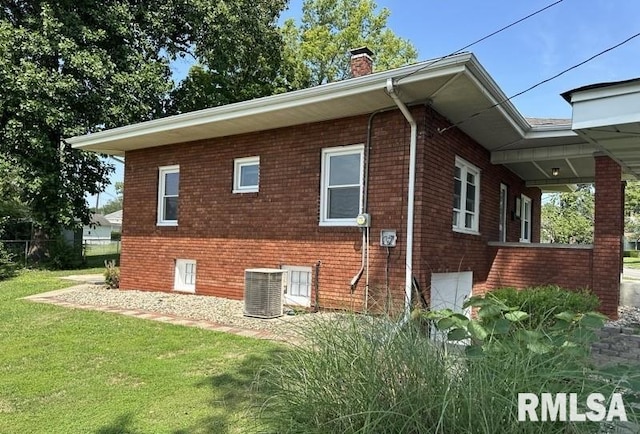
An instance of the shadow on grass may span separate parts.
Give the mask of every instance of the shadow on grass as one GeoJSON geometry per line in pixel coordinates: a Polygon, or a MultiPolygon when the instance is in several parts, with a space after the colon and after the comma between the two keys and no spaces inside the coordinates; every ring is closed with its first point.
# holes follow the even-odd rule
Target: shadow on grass
{"type": "Polygon", "coordinates": [[[108,254],[104,255],[89,255],[85,256],[84,261],[84,266],[89,267],[105,267],[105,260],[113,260],[116,262],[116,266],[119,266],[120,258],[120,254],[108,254]]]}
{"type": "Polygon", "coordinates": [[[103,427],[97,430],[95,434],[143,434],[139,431],[135,430],[130,427],[134,421],[134,417],[130,412],[119,417],[111,424],[103,427]]]}
{"type": "Polygon", "coordinates": [[[198,387],[206,387],[210,388],[212,396],[210,401],[211,415],[198,422],[195,426],[175,431],[173,434],[187,434],[192,432],[231,433],[237,433],[268,432],[273,431],[260,420],[260,410],[262,405],[270,395],[270,391],[263,387],[258,387],[256,383],[261,370],[265,364],[287,351],[284,346],[279,349],[274,349],[259,355],[250,355],[244,358],[237,364],[235,369],[218,375],[213,375],[197,384],[198,387]]]}

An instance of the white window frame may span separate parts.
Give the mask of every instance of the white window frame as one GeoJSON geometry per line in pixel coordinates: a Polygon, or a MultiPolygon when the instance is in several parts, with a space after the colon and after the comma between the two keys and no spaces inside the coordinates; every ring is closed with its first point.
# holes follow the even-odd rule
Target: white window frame
{"type": "Polygon", "coordinates": [[[285,299],[285,304],[298,306],[309,307],[311,306],[311,297],[313,288],[312,275],[312,271],[311,267],[297,266],[284,265],[280,268],[287,271],[287,282],[284,295],[285,299]],[[308,273],[309,280],[308,283],[308,297],[291,294],[293,272],[297,273],[308,273]]]}
{"type": "Polygon", "coordinates": [[[174,291],[183,292],[195,293],[196,287],[196,281],[197,265],[196,260],[188,259],[176,259],[175,264],[174,291]]]}
{"type": "MultiPolygon", "coordinates": [[[[177,197],[179,201],[179,189],[177,195],[173,196],[165,195],[165,191],[166,175],[173,173],[180,173],[179,165],[173,165],[169,166],[163,166],[159,167],[159,175],[157,205],[157,226],[178,226],[178,219],[172,220],[165,220],[163,217],[164,215],[165,197],[177,197]]],[[[179,206],[178,208],[178,214],[179,212],[179,206]]]]}
{"type": "Polygon", "coordinates": [[[234,172],[233,189],[233,193],[250,193],[259,191],[260,165],[260,156],[254,156],[252,157],[236,158],[234,161],[234,172]],[[241,185],[241,172],[244,167],[253,166],[258,165],[258,183],[254,185],[241,185]]]}
{"type": "Polygon", "coordinates": [[[477,235],[479,235],[480,205],[481,172],[479,168],[465,160],[459,157],[455,157],[455,166],[461,169],[461,184],[460,205],[463,209],[452,208],[452,212],[458,212],[458,221],[452,224],[453,231],[477,235]],[[470,228],[465,227],[465,206],[467,195],[467,183],[466,181],[468,172],[475,176],[475,187],[474,209],[473,213],[474,217],[473,222],[473,226],[470,228]]]}
{"type": "MultiPolygon", "coordinates": [[[[329,218],[327,214],[329,210],[328,203],[329,196],[328,192],[330,188],[335,186],[329,186],[329,174],[330,176],[329,164],[330,158],[334,156],[357,154],[360,156],[359,179],[358,188],[359,186],[359,196],[358,213],[362,213],[363,199],[363,181],[364,159],[364,144],[328,148],[322,149],[321,173],[320,210],[320,215],[319,226],[357,226],[356,221],[356,215],[352,218],[329,218]]],[[[350,186],[355,187],[355,183],[350,185],[343,185],[342,187],[350,186]]]]}
{"type": "Polygon", "coordinates": [[[525,195],[521,195],[521,231],[520,242],[527,243],[531,243],[532,223],[532,199],[525,195]]]}
{"type": "Polygon", "coordinates": [[[499,210],[499,242],[506,242],[507,238],[507,232],[508,220],[507,216],[508,210],[508,187],[505,183],[500,183],[499,210]]]}

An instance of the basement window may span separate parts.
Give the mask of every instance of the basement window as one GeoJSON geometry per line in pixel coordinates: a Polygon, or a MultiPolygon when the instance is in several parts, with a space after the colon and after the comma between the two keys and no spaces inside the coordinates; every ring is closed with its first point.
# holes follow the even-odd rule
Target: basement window
{"type": "Polygon", "coordinates": [[[455,164],[454,181],[453,212],[453,222],[452,226],[454,231],[470,233],[475,234],[479,234],[479,201],[480,179],[480,171],[477,167],[456,156],[455,164]]]}
{"type": "Polygon", "coordinates": [[[175,267],[174,290],[177,291],[195,293],[196,273],[196,261],[188,259],[177,259],[175,267]]]}
{"type": "Polygon", "coordinates": [[[254,157],[238,158],[234,160],[234,174],[233,193],[240,193],[259,192],[259,186],[260,158],[258,155],[254,157]]]}

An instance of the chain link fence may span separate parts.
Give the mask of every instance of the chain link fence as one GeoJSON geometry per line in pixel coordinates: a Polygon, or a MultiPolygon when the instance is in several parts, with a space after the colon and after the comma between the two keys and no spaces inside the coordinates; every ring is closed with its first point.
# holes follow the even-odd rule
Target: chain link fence
{"type": "MultiPolygon", "coordinates": [[[[104,260],[115,260],[118,262],[121,249],[121,241],[112,241],[100,243],[85,243],[67,244],[60,252],[60,241],[26,240],[0,240],[0,246],[6,251],[13,262],[20,267],[27,268],[38,263],[43,259],[39,252],[44,246],[48,252],[57,251],[57,254],[65,255],[73,258],[67,258],[69,263],[74,262],[76,260],[85,265],[97,267],[104,265],[104,260]]],[[[67,261],[60,261],[63,263],[67,261]]]]}

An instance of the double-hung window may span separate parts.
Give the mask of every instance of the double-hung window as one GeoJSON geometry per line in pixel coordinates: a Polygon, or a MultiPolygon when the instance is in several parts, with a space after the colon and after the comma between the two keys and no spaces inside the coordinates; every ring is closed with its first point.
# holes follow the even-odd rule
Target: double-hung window
{"type": "Polygon", "coordinates": [[[479,201],[480,179],[480,170],[476,167],[461,158],[456,157],[455,163],[454,182],[453,211],[453,219],[452,226],[455,231],[478,234],[479,230],[479,201]]]}
{"type": "Polygon", "coordinates": [[[528,197],[522,194],[521,199],[521,233],[520,242],[531,242],[531,224],[532,214],[531,210],[532,206],[532,200],[528,197]]]}
{"type": "Polygon", "coordinates": [[[234,159],[234,176],[233,193],[240,193],[259,192],[259,176],[260,156],[253,157],[240,158],[234,159]]]}
{"type": "Polygon", "coordinates": [[[356,226],[356,218],[362,207],[364,145],[352,145],[341,147],[329,148],[322,150],[321,186],[320,209],[320,225],[327,226],[356,226]]]}
{"type": "Polygon", "coordinates": [[[174,226],[178,224],[179,186],[179,165],[165,166],[159,168],[158,198],[157,221],[157,225],[162,226],[174,226]]]}

